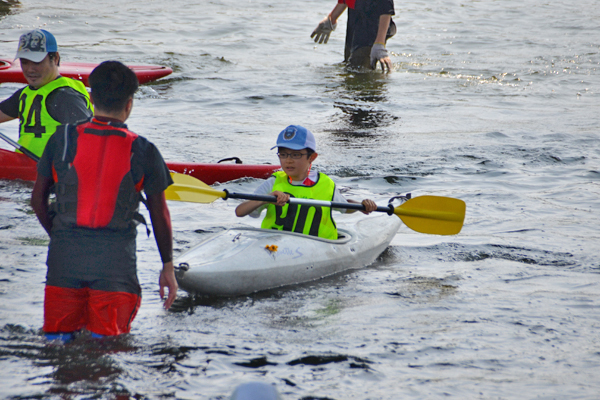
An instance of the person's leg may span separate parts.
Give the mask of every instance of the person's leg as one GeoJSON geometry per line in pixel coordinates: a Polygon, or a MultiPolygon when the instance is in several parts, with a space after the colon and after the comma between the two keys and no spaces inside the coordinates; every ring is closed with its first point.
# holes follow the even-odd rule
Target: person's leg
{"type": "Polygon", "coordinates": [[[86,313],[88,292],[86,288],[79,289],[58,287],[46,285],[45,289],[44,308],[44,323],[43,330],[46,336],[50,340],[54,340],[59,339],[65,343],[71,340],[74,332],[81,330],[86,325],[86,313]]]}
{"type": "Polygon", "coordinates": [[[137,313],[141,304],[141,295],[125,292],[115,292],[91,289],[90,290],[89,306],[87,312],[87,320],[86,329],[91,332],[93,337],[113,336],[131,332],[131,324],[137,313]]]}
{"type": "Polygon", "coordinates": [[[371,46],[364,46],[366,47],[361,47],[353,51],[350,55],[348,59],[348,65],[353,68],[366,68],[370,69],[370,58],[371,46]]]}

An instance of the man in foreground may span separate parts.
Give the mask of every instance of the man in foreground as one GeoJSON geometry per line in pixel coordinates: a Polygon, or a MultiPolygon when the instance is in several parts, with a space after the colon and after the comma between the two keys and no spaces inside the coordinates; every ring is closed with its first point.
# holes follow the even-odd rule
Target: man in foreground
{"type": "Polygon", "coordinates": [[[33,190],[31,204],[40,222],[50,236],[47,264],[48,268],[44,304],[44,331],[50,339],[59,338],[66,342],[79,330],[86,329],[97,337],[117,335],[128,332],[141,303],[141,289],[137,279],[136,262],[136,221],[143,218],[137,213],[142,188],[146,194],[153,228],[163,265],[159,280],[160,296],[164,297],[164,288],[168,288],[168,297],[163,306],[168,309],[176,298],[177,287],[172,260],[172,232],[169,212],[163,192],[172,182],[168,169],[158,149],[144,138],[128,130],[125,122],[132,111],[134,94],[138,87],[137,77],[127,66],[115,61],[107,61],[95,68],[89,78],[96,115],[91,120],[75,126],[67,125],[58,127],[56,134],[51,137],[38,164],[38,177],[33,190]],[[49,205],[50,188],[55,185],[56,200],[51,212],[49,205]]]}

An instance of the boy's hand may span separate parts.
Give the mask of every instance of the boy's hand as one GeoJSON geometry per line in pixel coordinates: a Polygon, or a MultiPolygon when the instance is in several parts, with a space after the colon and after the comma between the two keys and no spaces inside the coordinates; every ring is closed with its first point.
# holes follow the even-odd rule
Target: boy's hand
{"type": "Polygon", "coordinates": [[[375,202],[369,199],[364,199],[361,204],[365,207],[365,210],[361,212],[367,215],[376,210],[377,208],[377,206],[375,202]]]}
{"type": "Polygon", "coordinates": [[[279,191],[275,191],[270,194],[277,197],[277,200],[275,204],[278,206],[283,206],[289,201],[290,197],[290,195],[286,193],[279,191]]]}

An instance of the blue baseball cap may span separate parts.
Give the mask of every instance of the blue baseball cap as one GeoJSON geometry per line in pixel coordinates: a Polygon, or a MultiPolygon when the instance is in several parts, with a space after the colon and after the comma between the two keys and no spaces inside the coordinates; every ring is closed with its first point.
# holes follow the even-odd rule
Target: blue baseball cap
{"type": "Polygon", "coordinates": [[[49,52],[57,52],[58,50],[56,39],[50,32],[42,29],[35,29],[20,36],[18,50],[15,59],[23,58],[37,63],[42,61],[49,52]]]}
{"type": "Polygon", "coordinates": [[[307,129],[298,125],[290,125],[279,133],[276,146],[272,147],[271,150],[277,147],[282,147],[294,150],[300,150],[308,148],[316,152],[316,142],[313,134],[307,129]]]}

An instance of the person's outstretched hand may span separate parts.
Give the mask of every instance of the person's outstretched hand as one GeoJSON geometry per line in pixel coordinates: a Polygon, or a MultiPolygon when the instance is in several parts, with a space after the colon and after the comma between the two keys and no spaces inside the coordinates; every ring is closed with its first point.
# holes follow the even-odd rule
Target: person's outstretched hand
{"type": "Polygon", "coordinates": [[[370,60],[371,68],[376,70],[377,66],[378,61],[379,62],[383,71],[385,72],[387,66],[388,73],[391,71],[392,63],[389,57],[387,49],[385,48],[385,44],[380,43],[376,43],[371,47],[370,60]]]}
{"type": "Polygon", "coordinates": [[[314,42],[320,44],[327,43],[331,33],[333,31],[336,29],[337,23],[333,25],[329,16],[328,16],[322,20],[314,31],[312,32],[311,37],[312,39],[314,36],[314,42]]]}

